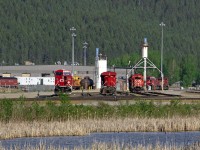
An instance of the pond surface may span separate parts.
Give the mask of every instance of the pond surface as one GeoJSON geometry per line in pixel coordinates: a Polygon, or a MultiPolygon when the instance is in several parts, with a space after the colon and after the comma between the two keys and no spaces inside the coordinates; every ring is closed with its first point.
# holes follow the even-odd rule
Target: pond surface
{"type": "Polygon", "coordinates": [[[51,146],[65,148],[73,149],[75,147],[80,147],[78,146],[87,147],[95,143],[113,143],[124,144],[128,144],[134,146],[140,144],[144,146],[151,145],[153,146],[157,144],[166,145],[187,146],[193,143],[200,141],[200,132],[146,132],[128,132],[112,133],[108,132],[110,133],[93,133],[89,135],[83,136],[65,136],[47,137],[43,137],[23,138],[19,138],[8,140],[0,140],[0,144],[7,149],[9,149],[15,146],[20,146],[22,150],[24,145],[29,145],[33,146],[33,147],[42,143],[47,146],[51,146]]]}

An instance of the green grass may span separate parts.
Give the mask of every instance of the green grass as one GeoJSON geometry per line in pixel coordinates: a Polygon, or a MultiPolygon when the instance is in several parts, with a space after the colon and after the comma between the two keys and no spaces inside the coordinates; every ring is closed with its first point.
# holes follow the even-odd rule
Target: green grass
{"type": "Polygon", "coordinates": [[[198,116],[200,113],[200,104],[184,104],[180,102],[182,101],[177,100],[173,100],[168,104],[154,104],[153,101],[148,102],[146,101],[142,101],[138,100],[133,104],[124,104],[113,106],[107,104],[100,101],[97,106],[85,105],[71,105],[68,95],[60,95],[61,99],[60,104],[58,104],[50,100],[45,103],[45,105],[40,105],[40,103],[36,101],[32,102],[31,104],[27,104],[24,97],[22,97],[17,101],[6,99],[0,101],[0,121],[4,121],[7,122],[11,120],[24,121],[44,120],[47,121],[60,120],[62,121],[72,119],[98,119],[114,117],[117,118],[135,117],[148,118],[162,118],[178,116],[183,117],[198,116]]]}

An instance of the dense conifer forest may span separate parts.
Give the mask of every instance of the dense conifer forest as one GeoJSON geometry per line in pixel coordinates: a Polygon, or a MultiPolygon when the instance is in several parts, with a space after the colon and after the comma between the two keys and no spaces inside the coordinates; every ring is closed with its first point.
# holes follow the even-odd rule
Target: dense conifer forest
{"type": "MultiPolygon", "coordinates": [[[[115,66],[127,67],[129,61],[132,62],[128,65],[135,65],[141,58],[141,45],[145,36],[148,40],[149,48],[149,58],[154,64],[160,68],[161,44],[161,28],[160,23],[164,21],[163,34],[163,65],[164,75],[169,77],[171,83],[182,80],[184,85],[189,85],[194,81],[200,80],[200,25],[200,1],[198,0],[114,0],[0,0],[0,65],[13,65],[17,64],[22,65],[28,60],[33,62],[37,65],[46,64],[53,64],[58,61],[71,63],[72,39],[70,30],[71,26],[76,28],[75,46],[75,60],[83,65],[83,41],[89,44],[87,50],[87,65],[94,65],[95,61],[95,49],[98,47],[101,53],[105,53],[108,58],[108,66],[116,65],[115,66]]],[[[158,71],[152,70],[148,72],[154,75],[159,75],[158,71]]]]}

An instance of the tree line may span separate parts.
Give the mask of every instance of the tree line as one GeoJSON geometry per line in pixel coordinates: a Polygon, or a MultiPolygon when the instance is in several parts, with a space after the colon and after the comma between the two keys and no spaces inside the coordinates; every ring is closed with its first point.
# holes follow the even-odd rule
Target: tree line
{"type": "MultiPolygon", "coordinates": [[[[149,58],[153,63],[160,68],[161,34],[161,28],[160,23],[164,21],[163,34],[163,65],[164,75],[169,77],[171,83],[182,80],[185,85],[189,85],[194,81],[200,81],[200,63],[199,59],[200,55],[199,50],[200,44],[199,40],[200,26],[199,11],[200,5],[200,1],[196,0],[186,1],[188,0],[154,0],[150,1],[140,0],[134,0],[130,1],[126,0],[81,0],[83,1],[75,0],[33,0],[35,1],[27,0],[2,0],[0,4],[0,61],[1,65],[12,65],[17,64],[21,65],[28,60],[33,62],[37,65],[46,64],[53,64],[58,61],[71,63],[72,39],[70,28],[76,27],[75,48],[75,61],[83,64],[83,44],[85,41],[89,44],[87,50],[87,65],[94,65],[95,61],[95,49],[100,47],[100,52],[106,54],[108,58],[108,65],[112,65],[126,67],[129,61],[134,64],[141,59],[141,45],[145,36],[148,40],[149,48],[149,58]]],[[[151,74],[160,75],[154,70],[148,72],[151,74]]]]}

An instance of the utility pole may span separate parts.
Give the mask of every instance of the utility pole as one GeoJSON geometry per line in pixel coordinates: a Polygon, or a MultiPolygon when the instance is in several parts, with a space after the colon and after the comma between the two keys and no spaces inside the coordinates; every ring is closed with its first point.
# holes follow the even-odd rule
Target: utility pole
{"type": "Polygon", "coordinates": [[[73,27],[71,27],[70,30],[72,32],[71,37],[72,35],[72,77],[74,74],[74,39],[76,36],[76,34],[74,32],[77,30],[73,27]]]}

